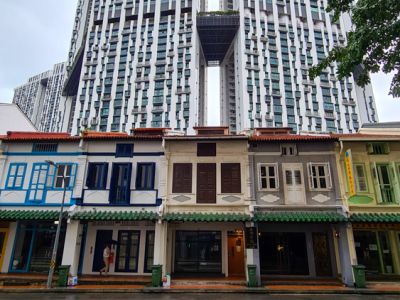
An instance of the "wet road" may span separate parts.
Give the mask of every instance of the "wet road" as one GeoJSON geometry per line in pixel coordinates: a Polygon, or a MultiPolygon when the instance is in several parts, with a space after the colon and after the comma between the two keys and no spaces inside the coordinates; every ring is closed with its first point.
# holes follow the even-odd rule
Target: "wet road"
{"type": "Polygon", "coordinates": [[[99,300],[103,299],[112,300],[190,300],[204,300],[204,298],[223,300],[283,300],[287,299],[300,300],[312,300],[316,299],[339,300],[370,300],[374,299],[395,300],[400,299],[399,295],[395,296],[367,295],[276,295],[254,294],[108,294],[110,293],[104,294],[6,294],[0,293],[0,299],[9,300],[91,300],[99,300]]]}

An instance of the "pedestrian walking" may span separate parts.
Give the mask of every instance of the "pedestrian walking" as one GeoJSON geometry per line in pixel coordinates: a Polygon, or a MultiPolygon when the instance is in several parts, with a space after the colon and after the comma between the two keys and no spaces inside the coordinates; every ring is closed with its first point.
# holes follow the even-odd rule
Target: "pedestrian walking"
{"type": "Polygon", "coordinates": [[[110,259],[109,260],[111,253],[111,249],[109,244],[106,244],[106,245],[103,251],[103,261],[105,266],[100,270],[100,275],[102,275],[103,271],[106,275],[109,271],[110,259]]]}

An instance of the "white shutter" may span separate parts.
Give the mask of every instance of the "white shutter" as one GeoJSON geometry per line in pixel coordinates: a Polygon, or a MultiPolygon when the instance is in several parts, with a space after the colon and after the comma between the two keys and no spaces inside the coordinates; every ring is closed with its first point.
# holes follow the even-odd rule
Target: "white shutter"
{"type": "Polygon", "coordinates": [[[332,188],[332,180],[330,168],[330,164],[328,163],[326,164],[327,178],[327,188],[330,189],[332,188]]]}
{"type": "Polygon", "coordinates": [[[382,198],[380,186],[379,182],[378,173],[377,167],[375,162],[374,161],[371,165],[372,174],[375,191],[375,192],[377,203],[382,203],[382,198]]]}
{"type": "Polygon", "coordinates": [[[391,182],[394,194],[394,199],[396,203],[400,203],[400,187],[399,176],[396,171],[396,166],[394,162],[392,162],[390,166],[390,168],[391,182]]]}
{"type": "Polygon", "coordinates": [[[312,181],[312,163],[307,163],[308,174],[308,178],[309,186],[310,190],[314,190],[313,184],[312,181]]]}

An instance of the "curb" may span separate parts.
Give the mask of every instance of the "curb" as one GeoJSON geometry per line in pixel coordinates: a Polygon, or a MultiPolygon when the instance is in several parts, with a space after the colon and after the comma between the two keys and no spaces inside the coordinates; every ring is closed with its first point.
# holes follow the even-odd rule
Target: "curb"
{"type": "Polygon", "coordinates": [[[283,290],[270,290],[266,288],[249,288],[228,290],[228,289],[180,289],[170,289],[146,287],[142,289],[117,289],[113,288],[109,289],[102,288],[92,289],[76,288],[72,289],[68,288],[52,288],[54,289],[28,288],[24,289],[6,288],[0,289],[0,293],[8,294],[12,293],[19,294],[26,294],[30,293],[35,294],[59,293],[64,294],[103,293],[117,293],[124,294],[128,293],[137,294],[160,294],[164,293],[168,294],[194,294],[198,293],[213,294],[229,294],[233,293],[246,294],[273,294],[296,295],[333,295],[337,294],[344,295],[400,295],[400,291],[359,289],[337,290],[303,290],[299,291],[283,290]]]}

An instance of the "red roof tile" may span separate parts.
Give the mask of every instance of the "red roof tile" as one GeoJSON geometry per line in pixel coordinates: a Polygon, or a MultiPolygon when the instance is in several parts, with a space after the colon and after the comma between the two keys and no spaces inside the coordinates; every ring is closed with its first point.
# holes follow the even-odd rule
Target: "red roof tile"
{"type": "Polygon", "coordinates": [[[274,134],[270,135],[262,135],[256,136],[254,135],[249,138],[250,141],[336,141],[337,139],[338,138],[331,136],[333,135],[326,135],[322,134],[318,135],[306,135],[286,134],[274,134]]]}
{"type": "Polygon", "coordinates": [[[45,140],[76,140],[80,138],[76,136],[72,136],[68,133],[56,133],[34,132],[13,132],[9,131],[6,136],[4,136],[0,137],[2,140],[9,141],[24,141],[45,140]]]}
{"type": "Polygon", "coordinates": [[[369,134],[357,133],[354,133],[350,134],[333,134],[331,135],[341,140],[371,140],[369,141],[378,140],[383,140],[387,139],[392,140],[400,140],[400,135],[394,135],[386,134],[388,135],[382,134],[369,134]]]}

